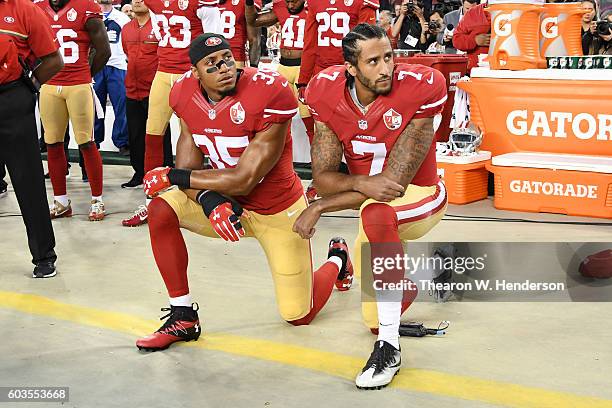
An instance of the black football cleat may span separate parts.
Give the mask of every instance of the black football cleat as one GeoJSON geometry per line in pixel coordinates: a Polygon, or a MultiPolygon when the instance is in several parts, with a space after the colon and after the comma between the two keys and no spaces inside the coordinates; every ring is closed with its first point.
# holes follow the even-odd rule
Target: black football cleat
{"type": "Polygon", "coordinates": [[[328,258],[332,256],[337,256],[342,259],[343,265],[339,272],[335,285],[338,291],[348,291],[352,285],[354,277],[354,270],[350,259],[348,247],[345,240],[340,237],[335,237],[330,240],[328,254],[328,258]]]}
{"type": "Polygon", "coordinates": [[[154,333],[143,338],[137,340],[136,345],[140,350],[149,351],[165,350],[172,344],[176,342],[197,340],[201,333],[201,329],[197,312],[198,308],[197,302],[190,307],[172,306],[169,308],[162,308],[161,311],[170,311],[159,319],[168,318],[164,324],[154,333]]]}
{"type": "Polygon", "coordinates": [[[370,390],[385,388],[393,379],[395,375],[399,372],[401,365],[401,351],[385,341],[377,340],[371,355],[361,372],[356,378],[356,388],[370,390]]]}

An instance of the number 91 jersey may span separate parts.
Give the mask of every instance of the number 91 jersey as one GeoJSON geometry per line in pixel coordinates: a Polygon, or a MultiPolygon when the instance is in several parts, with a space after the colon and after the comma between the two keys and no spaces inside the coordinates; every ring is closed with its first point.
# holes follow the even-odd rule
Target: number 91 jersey
{"type": "MultiPolygon", "coordinates": [[[[273,124],[290,121],[297,112],[297,101],[287,81],[276,72],[258,70],[254,68],[244,68],[240,73],[234,94],[225,97],[215,105],[211,105],[202,93],[199,82],[189,71],[174,84],[170,96],[170,105],[177,115],[187,124],[195,143],[204,154],[210,157],[213,167],[219,169],[236,167],[242,154],[258,133],[263,131],[273,124]]],[[[284,149],[277,163],[247,196],[234,197],[244,208],[266,215],[277,213],[288,208],[303,195],[302,185],[293,168],[292,157],[292,135],[288,131],[283,137],[285,141],[284,149]]]]}
{"type": "Polygon", "coordinates": [[[151,21],[153,26],[153,31],[159,43],[158,49],[159,71],[175,74],[181,74],[189,70],[191,66],[188,53],[189,46],[196,37],[204,33],[204,27],[207,32],[219,32],[219,11],[216,6],[218,0],[144,0],[152,15],[151,21]]]}
{"type": "MultiPolygon", "coordinates": [[[[348,89],[346,68],[342,66],[333,66],[322,71],[311,80],[306,90],[305,97],[314,119],[327,125],[337,136],[343,146],[344,154],[351,174],[372,175],[381,173],[387,163],[387,159],[398,138],[412,119],[434,117],[434,128],[440,123],[440,115],[447,98],[446,79],[439,71],[426,66],[399,63],[395,64],[392,80],[392,89],[388,95],[379,95],[364,115],[357,107],[352,99],[348,89]]],[[[435,138],[424,160],[410,184],[422,186],[432,186],[439,182],[435,157],[435,138]]]]}
{"type": "Polygon", "coordinates": [[[34,2],[47,16],[52,29],[58,41],[62,57],[65,65],[63,69],[47,82],[50,85],[66,86],[87,84],[92,82],[88,59],[91,40],[85,26],[89,19],[94,18],[102,19],[102,12],[100,6],[92,0],[69,0],[64,7],[57,12],[51,8],[48,0],[39,0],[34,2]]]}

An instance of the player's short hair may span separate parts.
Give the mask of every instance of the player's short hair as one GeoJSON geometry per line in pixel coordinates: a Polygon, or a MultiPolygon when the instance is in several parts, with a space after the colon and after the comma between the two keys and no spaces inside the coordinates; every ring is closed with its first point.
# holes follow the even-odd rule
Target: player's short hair
{"type": "Polygon", "coordinates": [[[344,60],[356,66],[361,49],[358,45],[358,41],[365,41],[371,39],[381,39],[387,37],[384,29],[378,26],[365,23],[361,23],[354,27],[342,40],[342,48],[344,60]]]}

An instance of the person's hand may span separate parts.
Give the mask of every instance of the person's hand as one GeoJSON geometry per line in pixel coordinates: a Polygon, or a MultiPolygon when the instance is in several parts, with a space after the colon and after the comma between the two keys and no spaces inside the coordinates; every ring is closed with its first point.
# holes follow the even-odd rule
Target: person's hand
{"type": "Polygon", "coordinates": [[[393,181],[381,174],[373,176],[362,176],[357,179],[355,190],[377,201],[384,202],[389,202],[403,195],[405,190],[403,186],[398,183],[393,181]]]}
{"type": "Polygon", "coordinates": [[[423,20],[422,22],[421,20],[421,25],[422,31],[420,31],[424,34],[426,34],[429,30],[429,23],[423,20]]]}
{"type": "Polygon", "coordinates": [[[168,178],[168,172],[172,169],[169,167],[159,167],[154,169],[147,172],[143,179],[143,188],[146,195],[150,197],[154,197],[164,190],[172,186],[172,185],[168,178]]]}
{"type": "Polygon", "coordinates": [[[313,236],[316,231],[314,227],[321,216],[320,206],[315,202],[303,211],[302,212],[294,223],[293,227],[293,231],[297,233],[301,238],[305,239],[309,239],[313,236]]]}
{"type": "Polygon", "coordinates": [[[245,236],[245,231],[241,223],[239,218],[243,213],[243,209],[241,205],[216,192],[208,190],[203,190],[197,194],[196,199],[203,209],[204,213],[209,219],[214,230],[218,236],[228,242],[238,242],[240,238],[245,236]]]}
{"type": "Polygon", "coordinates": [[[415,4],[414,7],[414,14],[421,22],[425,21],[424,15],[423,13],[423,9],[422,9],[415,4]]]}
{"type": "Polygon", "coordinates": [[[297,95],[298,101],[304,105],[306,104],[305,99],[305,95],[306,85],[304,84],[296,84],[297,91],[297,95]]]}
{"type": "Polygon", "coordinates": [[[401,16],[407,16],[408,14],[408,7],[407,3],[404,3],[401,8],[401,16]]]}
{"type": "Polygon", "coordinates": [[[491,35],[489,34],[478,34],[477,36],[476,34],[475,40],[476,44],[483,47],[485,46],[489,46],[490,44],[490,39],[491,35]]]}
{"type": "Polygon", "coordinates": [[[596,21],[592,21],[590,25],[590,32],[593,36],[594,35],[597,33],[597,23],[596,21]]]}
{"type": "Polygon", "coordinates": [[[453,38],[452,34],[445,34],[443,37],[443,41],[444,43],[448,43],[452,42],[452,38],[453,38]]]}

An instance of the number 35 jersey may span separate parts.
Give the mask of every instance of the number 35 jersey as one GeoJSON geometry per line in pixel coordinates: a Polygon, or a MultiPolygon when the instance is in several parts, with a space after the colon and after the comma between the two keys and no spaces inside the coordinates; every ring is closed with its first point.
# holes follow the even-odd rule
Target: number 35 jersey
{"type": "MultiPolygon", "coordinates": [[[[297,101],[286,80],[276,72],[260,71],[254,68],[245,68],[239,76],[235,94],[224,98],[215,105],[210,104],[202,93],[199,82],[189,71],[175,83],[170,95],[170,105],[177,115],[186,123],[192,134],[195,143],[205,155],[209,156],[213,167],[219,169],[236,167],[242,154],[256,137],[257,133],[265,130],[273,124],[289,121],[297,112],[297,101]]],[[[292,157],[292,135],[288,132],[282,136],[284,140],[284,149],[277,163],[250,193],[245,196],[234,197],[244,208],[266,215],[277,213],[289,207],[303,195],[302,185],[293,168],[292,157]]]]}
{"type": "MultiPolygon", "coordinates": [[[[392,88],[390,94],[378,96],[365,114],[356,106],[349,92],[345,66],[336,66],[325,69],[312,79],[306,90],[305,97],[314,119],[327,125],[337,136],[343,146],[344,154],[351,174],[372,175],[380,173],[386,165],[389,154],[400,135],[412,119],[434,117],[442,111],[447,98],[446,79],[439,71],[425,66],[399,63],[395,65],[392,77],[392,88]]],[[[438,183],[434,139],[424,160],[410,184],[421,186],[431,186],[438,183]]],[[[434,127],[440,122],[434,118],[434,127]]]]}
{"type": "Polygon", "coordinates": [[[191,66],[188,53],[189,46],[196,37],[205,32],[211,32],[218,33],[220,29],[220,16],[216,0],[144,0],[150,10],[152,19],[153,31],[159,43],[158,52],[159,65],[158,70],[166,73],[181,74],[189,70],[191,66]]]}
{"type": "Polygon", "coordinates": [[[88,59],[91,41],[85,26],[91,17],[102,19],[102,12],[100,6],[92,0],[69,0],[64,7],[57,12],[50,7],[49,0],[39,0],[34,3],[43,10],[47,17],[60,46],[59,50],[64,61],[64,68],[46,83],[50,85],[66,86],[87,84],[92,82],[88,59]]]}

